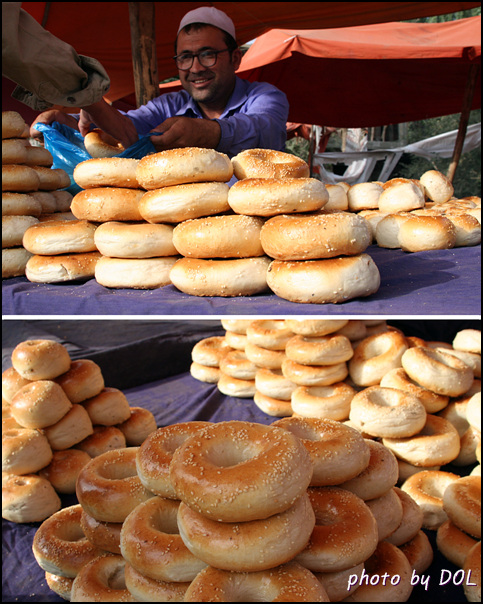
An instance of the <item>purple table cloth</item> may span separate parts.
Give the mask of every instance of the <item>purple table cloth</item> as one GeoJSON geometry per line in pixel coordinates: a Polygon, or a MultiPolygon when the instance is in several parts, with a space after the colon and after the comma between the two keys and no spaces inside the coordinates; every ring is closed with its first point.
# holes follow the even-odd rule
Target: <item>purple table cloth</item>
{"type": "Polygon", "coordinates": [[[135,316],[188,315],[200,316],[215,315],[305,315],[325,314],[342,315],[380,315],[391,316],[414,315],[480,315],[481,301],[481,246],[414,253],[385,249],[372,245],[367,250],[380,270],[381,284],[378,292],[365,298],[359,298],[340,304],[300,304],[287,301],[271,293],[239,298],[197,297],[184,294],[171,285],[156,290],[110,289],[101,286],[93,279],[85,283],[72,282],[63,284],[35,284],[22,277],[3,280],[2,289],[2,315],[131,315],[135,316]]]}

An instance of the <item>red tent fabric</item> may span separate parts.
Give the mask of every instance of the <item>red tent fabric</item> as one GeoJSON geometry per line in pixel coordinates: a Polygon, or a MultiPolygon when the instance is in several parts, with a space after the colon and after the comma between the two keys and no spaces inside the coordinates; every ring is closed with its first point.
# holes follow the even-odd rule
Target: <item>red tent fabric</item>
{"type": "MultiPolygon", "coordinates": [[[[303,30],[281,29],[269,31],[258,38],[244,56],[239,72],[241,77],[254,81],[265,81],[274,84],[287,94],[290,104],[289,120],[293,122],[326,125],[337,127],[368,127],[407,122],[460,112],[470,65],[481,62],[481,16],[444,23],[389,23],[323,30],[303,30]]],[[[481,86],[478,78],[472,108],[481,107],[481,86]]],[[[176,88],[175,83],[161,86],[161,93],[176,88]]]]}
{"type": "MultiPolygon", "coordinates": [[[[274,28],[315,29],[404,20],[425,16],[443,14],[480,6],[479,2],[361,2],[249,2],[155,2],[156,44],[159,81],[178,75],[173,60],[173,45],[180,20],[185,13],[200,6],[209,4],[226,12],[235,22],[239,44],[243,44],[274,28]]],[[[107,98],[114,101],[132,93],[134,89],[128,2],[22,2],[22,6],[49,31],[74,47],[78,53],[96,58],[103,64],[111,78],[111,89],[107,98]]]]}

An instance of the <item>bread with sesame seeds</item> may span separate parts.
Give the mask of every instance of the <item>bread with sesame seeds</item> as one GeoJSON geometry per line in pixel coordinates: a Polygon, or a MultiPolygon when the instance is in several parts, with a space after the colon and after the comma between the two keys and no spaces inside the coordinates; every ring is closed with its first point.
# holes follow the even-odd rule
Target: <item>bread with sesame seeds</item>
{"type": "Polygon", "coordinates": [[[174,452],[170,467],[170,478],[179,499],[196,511],[212,519],[224,522],[237,522],[262,519],[286,510],[304,493],[312,478],[313,467],[308,453],[299,439],[292,434],[279,428],[243,421],[227,421],[208,426],[187,440],[174,452]]]}

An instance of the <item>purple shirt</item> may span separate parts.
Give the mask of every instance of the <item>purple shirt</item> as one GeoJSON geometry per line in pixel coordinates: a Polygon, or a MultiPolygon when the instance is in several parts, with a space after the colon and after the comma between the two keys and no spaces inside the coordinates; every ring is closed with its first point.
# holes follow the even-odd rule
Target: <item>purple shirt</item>
{"type": "MultiPolygon", "coordinates": [[[[221,117],[215,120],[221,125],[221,138],[216,150],[225,153],[231,157],[245,149],[254,148],[265,148],[283,151],[286,139],[286,127],[289,105],[285,94],[269,83],[250,82],[237,77],[234,91],[221,117]]],[[[151,100],[147,104],[126,113],[131,119],[140,135],[146,135],[169,117],[180,116],[203,118],[198,105],[184,89],[178,92],[166,93],[151,100]]]]}

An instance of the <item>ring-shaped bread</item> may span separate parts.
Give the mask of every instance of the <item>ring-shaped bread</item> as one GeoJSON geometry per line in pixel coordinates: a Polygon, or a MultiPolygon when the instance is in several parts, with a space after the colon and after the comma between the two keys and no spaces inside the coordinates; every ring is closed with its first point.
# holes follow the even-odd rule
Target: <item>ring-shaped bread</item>
{"type": "Polygon", "coordinates": [[[137,188],[115,187],[109,187],[105,186],[86,189],[81,191],[74,196],[71,203],[71,213],[79,220],[87,220],[100,223],[115,221],[139,221],[143,220],[139,210],[140,201],[146,191],[137,188]]]}
{"type": "Polygon", "coordinates": [[[343,381],[348,375],[348,368],[346,362],[338,363],[334,365],[306,365],[298,363],[287,358],[282,363],[282,372],[285,377],[300,386],[328,386],[343,381]]]}
{"type": "Polygon", "coordinates": [[[292,561],[284,565],[264,571],[248,573],[229,571],[208,567],[199,573],[186,592],[184,602],[218,602],[255,600],[285,602],[328,602],[329,600],[323,587],[314,575],[300,564],[292,561]]]}
{"type": "Polygon", "coordinates": [[[411,566],[407,558],[399,548],[386,541],[380,541],[373,555],[365,561],[365,570],[368,576],[367,581],[362,581],[357,589],[345,600],[351,602],[372,602],[381,601],[385,602],[396,601],[407,601],[413,589],[411,582],[413,574],[411,566]],[[399,581],[381,580],[381,577],[397,577],[399,581]]]}
{"type": "Polygon", "coordinates": [[[380,284],[380,273],[372,258],[366,253],[352,256],[331,258],[319,260],[293,261],[285,261],[275,260],[269,265],[266,277],[268,286],[276,295],[291,302],[319,304],[332,303],[342,303],[353,298],[368,296],[378,291],[380,284]]]}
{"type": "Polygon", "coordinates": [[[396,485],[398,478],[398,465],[397,460],[394,454],[380,442],[373,440],[365,439],[370,451],[370,456],[369,463],[365,469],[353,478],[340,484],[339,486],[352,492],[364,500],[370,500],[381,496],[396,485]]]}
{"type": "Polygon", "coordinates": [[[354,353],[350,340],[346,336],[335,334],[328,334],[327,336],[317,337],[306,337],[299,335],[293,337],[286,343],[285,350],[288,359],[292,360],[298,363],[309,365],[332,365],[351,360],[354,353]]]}
{"type": "Polygon", "coordinates": [[[61,509],[43,522],[34,535],[32,548],[34,556],[40,567],[47,572],[60,576],[74,578],[85,564],[102,554],[102,550],[91,543],[84,534],[81,524],[82,506],[77,504],[72,506],[61,509]]]}
{"type": "Polygon", "coordinates": [[[371,386],[357,393],[352,399],[349,418],[352,424],[363,433],[376,437],[408,437],[419,433],[425,425],[427,415],[424,406],[418,398],[406,392],[397,389],[378,386],[371,386]]]}
{"type": "Polygon", "coordinates": [[[71,601],[76,602],[133,602],[138,601],[127,590],[124,577],[125,561],[121,555],[106,554],[98,557],[83,566],[74,580],[71,591],[71,601]]]}
{"type": "Polygon", "coordinates": [[[307,491],[315,513],[316,520],[314,529],[306,548],[294,558],[305,567],[314,572],[333,572],[352,567],[366,560],[373,554],[378,542],[377,524],[374,517],[365,502],[356,495],[342,488],[331,486],[316,488],[311,488],[307,491]]]}
{"type": "Polygon", "coordinates": [[[187,439],[210,423],[199,421],[193,421],[174,424],[160,428],[148,436],[138,449],[136,457],[136,469],[140,479],[145,488],[157,495],[171,499],[177,499],[177,495],[169,477],[169,468],[174,451],[187,439]]]}
{"type": "Polygon", "coordinates": [[[379,384],[383,376],[387,374],[390,370],[401,366],[401,358],[408,348],[408,344],[404,335],[398,331],[392,330],[375,334],[363,339],[355,348],[353,357],[349,361],[349,370],[350,376],[354,383],[360,386],[370,386],[379,384]]]}
{"type": "Polygon", "coordinates": [[[463,566],[463,570],[466,576],[471,576],[472,580],[471,582],[466,582],[464,586],[464,592],[468,601],[475,602],[481,602],[481,541],[479,541],[470,550],[463,566]]]}
{"type": "Polygon", "coordinates": [[[286,344],[293,335],[292,331],[286,325],[284,320],[254,320],[248,325],[246,333],[248,342],[265,349],[274,350],[285,350],[286,344]]]}
{"type": "Polygon", "coordinates": [[[211,259],[182,258],[176,261],[170,271],[170,280],[175,287],[184,293],[197,296],[216,296],[225,297],[250,296],[267,290],[267,270],[271,260],[265,256],[259,257],[221,260],[211,259]]]}
{"type": "Polygon", "coordinates": [[[356,392],[350,385],[344,382],[336,382],[326,386],[299,386],[293,391],[291,399],[293,411],[299,416],[342,421],[347,420],[349,417],[351,402],[356,392]]]}
{"type": "Polygon", "coordinates": [[[83,189],[87,189],[101,187],[108,187],[131,188],[138,189],[140,186],[136,177],[136,169],[140,160],[130,158],[110,157],[104,158],[96,158],[83,161],[75,166],[73,174],[74,181],[83,189]]]}
{"type": "Polygon", "coordinates": [[[214,367],[219,367],[221,361],[232,349],[227,343],[224,336],[210,336],[199,341],[193,346],[191,354],[192,361],[205,366],[214,367]]]}
{"type": "Polygon", "coordinates": [[[170,477],[179,498],[192,508],[210,518],[226,522],[262,519],[288,509],[310,484],[313,468],[310,457],[302,443],[286,430],[245,421],[227,421],[208,426],[184,442],[174,453],[170,466],[170,477]]]}
{"type": "Polygon", "coordinates": [[[304,492],[289,509],[264,519],[239,522],[220,522],[210,519],[191,509],[184,503],[180,504],[178,514],[178,524],[181,537],[186,546],[195,557],[214,567],[238,572],[254,572],[275,567],[289,561],[305,548],[315,524],[315,515],[308,495],[304,492]]]}
{"type": "Polygon", "coordinates": [[[460,477],[454,473],[437,470],[423,470],[411,476],[401,485],[401,489],[412,497],[420,507],[423,513],[423,528],[430,530],[437,530],[440,525],[449,518],[443,508],[443,498],[445,490],[460,477]]]}
{"type": "Polygon", "coordinates": [[[424,467],[442,465],[449,463],[457,457],[460,451],[460,437],[455,427],[446,419],[437,415],[427,414],[425,425],[419,433],[408,437],[383,437],[383,444],[392,451],[397,457],[414,465],[424,467]]]}
{"type": "Polygon", "coordinates": [[[327,203],[329,196],[324,184],[315,178],[287,178],[282,180],[275,178],[249,178],[235,182],[231,187],[228,194],[228,203],[232,210],[238,214],[266,217],[274,217],[280,214],[288,214],[318,211],[327,203]]]}
{"type": "Polygon", "coordinates": [[[12,364],[15,370],[24,378],[30,380],[49,380],[57,377],[69,370],[71,362],[69,353],[65,347],[59,342],[52,340],[37,339],[35,340],[27,340],[17,345],[12,352],[12,364]]]}
{"type": "Polygon", "coordinates": [[[232,162],[234,169],[234,173],[237,179],[256,178],[298,178],[310,176],[310,170],[308,164],[302,159],[290,153],[283,152],[270,149],[255,148],[242,151],[232,158],[232,162]]]}
{"type": "Polygon", "coordinates": [[[448,404],[449,400],[449,396],[440,395],[427,388],[421,386],[411,379],[402,367],[398,367],[391,370],[382,377],[380,383],[380,387],[395,388],[401,390],[413,395],[421,401],[428,413],[436,413],[445,408],[448,404]]]}
{"type": "Polygon", "coordinates": [[[114,221],[110,221],[99,225],[94,234],[94,239],[97,249],[105,256],[123,258],[152,258],[179,255],[173,243],[173,226],[165,224],[152,224],[144,222],[137,223],[114,221]]]}
{"type": "Polygon", "coordinates": [[[187,220],[216,215],[230,210],[228,199],[229,186],[224,182],[197,182],[164,187],[145,192],[139,203],[139,212],[144,219],[151,223],[180,223],[187,220]]]}
{"type": "Polygon", "coordinates": [[[195,557],[187,547],[180,536],[177,521],[178,509],[181,502],[159,497],[153,497],[137,506],[128,516],[122,525],[120,540],[121,553],[125,560],[134,568],[145,576],[159,581],[182,582],[191,581],[206,565],[200,558],[195,557]]]}
{"type": "Polygon", "coordinates": [[[130,512],[140,503],[150,498],[154,495],[144,487],[138,476],[136,468],[136,461],[137,447],[126,448],[108,451],[92,459],[81,471],[78,477],[76,488],[76,492],[78,500],[88,514],[103,522],[123,522],[130,512]]]}
{"type": "Polygon", "coordinates": [[[260,234],[262,247],[267,255],[277,260],[287,261],[308,260],[331,258],[339,256],[353,256],[363,253],[371,243],[372,236],[366,220],[353,213],[348,212],[326,213],[295,215],[281,215],[275,216],[266,221],[261,230],[260,234]]]}
{"type": "Polygon", "coordinates": [[[95,128],[86,134],[84,138],[84,145],[87,151],[92,158],[114,157],[121,154],[125,149],[120,142],[98,128],[95,128]]]}
{"type": "Polygon", "coordinates": [[[221,215],[198,218],[184,221],[175,227],[173,233],[173,243],[178,253],[185,257],[194,258],[247,258],[263,256],[265,254],[260,241],[260,232],[263,225],[263,219],[255,216],[231,215],[221,215]]]}
{"type": "Polygon", "coordinates": [[[136,171],[136,178],[142,187],[149,190],[180,184],[200,182],[228,182],[233,174],[233,167],[227,155],[208,148],[187,147],[167,150],[145,156],[139,161],[136,171]]]}
{"type": "Polygon", "coordinates": [[[158,581],[147,577],[133,568],[130,564],[126,563],[124,573],[126,586],[129,592],[135,597],[136,601],[153,602],[182,602],[185,594],[191,582],[174,582],[158,581]]]}
{"type": "Polygon", "coordinates": [[[295,417],[287,417],[276,421],[272,425],[288,430],[301,439],[311,458],[314,466],[313,474],[310,486],[333,486],[355,477],[368,466],[370,457],[370,449],[360,432],[338,421],[326,419],[295,417]]]}
{"type": "Polygon", "coordinates": [[[481,539],[481,476],[464,476],[453,482],[448,485],[443,494],[443,508],[452,522],[459,528],[477,539],[481,539]]]}

